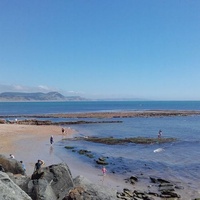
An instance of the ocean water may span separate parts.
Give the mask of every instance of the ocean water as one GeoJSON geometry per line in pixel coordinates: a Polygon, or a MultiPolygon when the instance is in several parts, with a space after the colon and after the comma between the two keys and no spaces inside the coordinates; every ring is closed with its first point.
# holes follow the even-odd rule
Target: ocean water
{"type": "MultiPolygon", "coordinates": [[[[154,144],[150,145],[136,144],[110,145],[99,144],[82,141],[66,141],[63,145],[74,146],[76,150],[85,149],[92,152],[95,160],[102,156],[107,157],[107,160],[110,164],[106,167],[111,173],[122,174],[127,178],[134,174],[137,175],[143,173],[154,176],[154,175],[171,179],[180,180],[187,184],[193,185],[197,190],[200,186],[199,182],[200,176],[200,116],[191,116],[189,117],[174,117],[152,118],[128,118],[122,119],[123,123],[105,124],[91,124],[72,126],[70,126],[78,131],[77,136],[87,136],[110,137],[122,138],[143,136],[146,137],[157,137],[158,130],[162,129],[163,133],[163,137],[173,137],[177,138],[177,142],[162,144],[154,144]],[[163,151],[159,153],[154,153],[154,150],[162,147],[163,151]]],[[[85,162],[91,162],[95,168],[96,165],[94,161],[89,158],[82,156],[78,157],[85,162]]],[[[70,155],[76,155],[72,151],[70,155]]],[[[69,153],[68,149],[67,153],[69,153]]]]}
{"type": "Polygon", "coordinates": [[[58,113],[62,113],[85,112],[92,112],[99,111],[97,112],[110,111],[122,111],[127,110],[125,111],[144,110],[200,110],[200,101],[80,101],[78,102],[0,102],[0,116],[4,115],[27,114],[35,114],[58,113]]]}
{"type": "MultiPolygon", "coordinates": [[[[163,137],[174,137],[178,140],[172,143],[147,145],[137,144],[107,145],[87,142],[85,141],[65,141],[60,142],[59,147],[70,146],[74,146],[76,150],[84,149],[92,152],[95,158],[91,159],[66,149],[66,153],[76,157],[86,163],[90,163],[94,167],[98,167],[94,160],[102,156],[107,157],[108,164],[107,169],[110,173],[121,175],[126,179],[132,175],[138,175],[144,173],[149,175],[154,175],[164,177],[170,179],[179,180],[189,186],[194,190],[198,190],[200,186],[200,116],[195,115],[193,116],[160,117],[144,118],[127,118],[113,119],[122,121],[122,123],[105,123],[93,124],[73,125],[69,126],[77,131],[76,136],[87,136],[110,137],[122,138],[142,136],[147,137],[156,137],[160,128],[163,132],[163,137]],[[154,153],[154,149],[162,148],[164,150],[158,153],[154,153]]],[[[139,101],[133,102],[124,101],[116,102],[95,102],[58,102],[6,103],[0,103],[0,116],[28,114],[66,113],[79,112],[127,111],[136,110],[200,110],[200,101],[189,101],[183,102],[174,101],[166,102],[168,101],[156,102],[158,101],[144,102],[139,101]]],[[[51,119],[63,121],[67,119],[51,119]]]]}

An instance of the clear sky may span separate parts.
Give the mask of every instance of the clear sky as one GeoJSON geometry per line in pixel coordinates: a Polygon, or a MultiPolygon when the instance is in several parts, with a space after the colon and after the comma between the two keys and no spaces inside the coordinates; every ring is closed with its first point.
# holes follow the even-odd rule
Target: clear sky
{"type": "Polygon", "coordinates": [[[57,91],[65,95],[78,95],[88,98],[135,98],[155,100],[200,100],[200,0],[61,0],[57,1],[47,0],[36,0],[32,1],[22,0],[0,0],[0,92],[13,91],[33,92],[40,91],[44,92],[57,91]]]}

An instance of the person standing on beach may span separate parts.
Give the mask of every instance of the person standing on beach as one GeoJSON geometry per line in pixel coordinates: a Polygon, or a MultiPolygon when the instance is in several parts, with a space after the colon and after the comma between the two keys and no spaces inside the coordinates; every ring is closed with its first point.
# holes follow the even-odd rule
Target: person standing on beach
{"type": "Polygon", "coordinates": [[[162,131],[160,129],[158,133],[158,138],[161,138],[162,134],[162,131]]]}
{"type": "Polygon", "coordinates": [[[53,134],[50,138],[50,144],[52,145],[54,141],[53,138],[53,134]]]}
{"type": "Polygon", "coordinates": [[[24,169],[24,175],[26,171],[26,168],[23,162],[24,161],[20,161],[20,162],[22,165],[23,171],[24,169]]]}
{"type": "Polygon", "coordinates": [[[64,140],[65,137],[65,133],[67,136],[67,133],[63,127],[62,129],[62,137],[64,140]]]}
{"type": "Polygon", "coordinates": [[[105,176],[107,171],[105,167],[103,167],[102,170],[103,176],[105,176]]]}
{"type": "Polygon", "coordinates": [[[65,133],[65,129],[63,127],[62,129],[62,135],[66,134],[65,133]]]}

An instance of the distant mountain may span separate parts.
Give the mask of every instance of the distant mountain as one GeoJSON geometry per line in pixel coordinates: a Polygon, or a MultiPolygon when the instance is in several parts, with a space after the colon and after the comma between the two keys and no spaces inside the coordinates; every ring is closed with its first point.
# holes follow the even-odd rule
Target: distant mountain
{"type": "Polygon", "coordinates": [[[13,102],[22,101],[78,101],[85,100],[85,99],[79,96],[74,96],[66,97],[61,94],[57,92],[41,93],[42,92],[33,93],[9,92],[5,92],[0,94],[0,101],[15,101],[13,102]]]}

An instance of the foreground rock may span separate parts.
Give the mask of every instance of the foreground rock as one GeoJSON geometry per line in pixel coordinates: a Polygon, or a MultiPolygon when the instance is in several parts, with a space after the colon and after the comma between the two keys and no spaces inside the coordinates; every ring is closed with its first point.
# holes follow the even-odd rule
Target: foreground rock
{"type": "Polygon", "coordinates": [[[56,165],[52,165],[48,167],[44,168],[43,167],[39,173],[34,173],[32,176],[32,180],[30,181],[28,186],[29,190],[29,194],[32,198],[34,200],[46,200],[63,199],[66,194],[71,189],[74,187],[73,181],[70,170],[69,169],[67,165],[63,164],[60,164],[56,165]],[[42,174],[42,176],[39,175],[42,174]]]}
{"type": "Polygon", "coordinates": [[[2,172],[0,172],[0,199],[3,200],[31,200],[31,197],[26,194],[23,190],[12,181],[6,173],[2,172]]]}
{"type": "Polygon", "coordinates": [[[79,176],[75,178],[74,181],[75,186],[63,200],[115,200],[117,199],[116,194],[117,191],[110,189],[104,186],[95,184],[91,182],[82,176],[79,176]]]}

